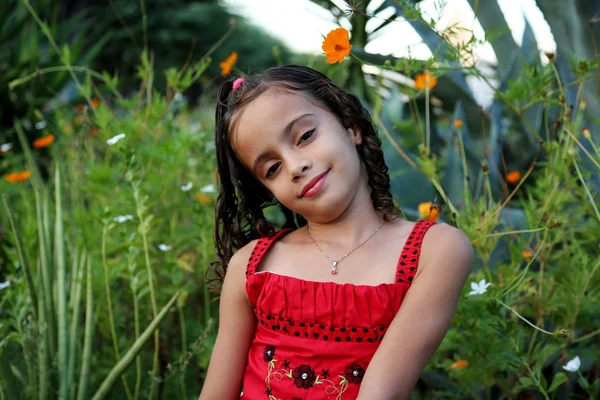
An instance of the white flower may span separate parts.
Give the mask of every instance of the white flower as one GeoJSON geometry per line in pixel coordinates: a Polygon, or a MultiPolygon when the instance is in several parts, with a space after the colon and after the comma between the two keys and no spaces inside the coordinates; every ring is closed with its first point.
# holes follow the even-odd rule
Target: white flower
{"type": "Polygon", "coordinates": [[[473,295],[482,294],[486,292],[488,287],[492,284],[490,283],[486,283],[485,279],[482,279],[479,283],[471,282],[471,287],[472,291],[468,294],[473,295]]]}
{"type": "Polygon", "coordinates": [[[13,148],[13,147],[12,143],[7,143],[0,145],[0,153],[2,153],[7,152],[13,148]]]}
{"type": "Polygon", "coordinates": [[[202,187],[200,191],[203,193],[211,193],[215,192],[215,189],[213,184],[210,184],[203,187],[202,187]]]}
{"type": "Polygon", "coordinates": [[[133,216],[131,215],[125,215],[123,216],[118,216],[114,218],[114,221],[117,221],[118,223],[122,223],[128,220],[133,220],[133,216]]]}
{"type": "Polygon", "coordinates": [[[197,159],[195,158],[190,158],[187,163],[188,165],[188,166],[192,167],[197,165],[198,163],[197,159]]]}
{"type": "Polygon", "coordinates": [[[35,128],[39,130],[44,129],[47,125],[46,121],[42,120],[43,121],[40,121],[35,124],[35,128]]]}
{"type": "Polygon", "coordinates": [[[175,102],[176,101],[180,101],[183,100],[183,95],[181,93],[177,92],[174,97],[175,102]]]}
{"type": "Polygon", "coordinates": [[[165,252],[171,250],[172,248],[172,246],[164,244],[159,244],[158,247],[161,251],[165,252]]]}
{"type": "Polygon", "coordinates": [[[567,362],[567,364],[562,368],[570,372],[574,372],[578,371],[581,365],[581,362],[579,357],[577,355],[575,358],[567,362]]]}
{"type": "Polygon", "coordinates": [[[120,134],[115,136],[107,140],[107,144],[112,145],[116,143],[122,139],[126,136],[124,133],[122,133],[120,134]]]}
{"type": "Polygon", "coordinates": [[[193,185],[193,183],[191,182],[187,182],[189,183],[180,187],[182,191],[186,192],[192,189],[193,185]]]}
{"type": "Polygon", "coordinates": [[[0,282],[0,290],[7,288],[9,285],[10,287],[10,281],[5,281],[7,282],[0,282]]]}

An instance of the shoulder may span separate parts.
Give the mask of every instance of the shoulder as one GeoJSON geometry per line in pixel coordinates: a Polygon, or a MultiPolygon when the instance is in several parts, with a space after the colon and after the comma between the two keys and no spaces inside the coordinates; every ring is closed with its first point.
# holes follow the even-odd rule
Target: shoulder
{"type": "Polygon", "coordinates": [[[474,258],[473,248],[470,240],[464,232],[457,228],[445,223],[432,225],[423,239],[422,246],[420,264],[425,268],[440,266],[454,270],[458,269],[471,271],[474,258]]]}
{"type": "Polygon", "coordinates": [[[245,271],[250,257],[260,239],[254,239],[236,251],[231,258],[228,267],[228,274],[231,270],[234,274],[242,273],[240,274],[245,275],[245,271]]]}

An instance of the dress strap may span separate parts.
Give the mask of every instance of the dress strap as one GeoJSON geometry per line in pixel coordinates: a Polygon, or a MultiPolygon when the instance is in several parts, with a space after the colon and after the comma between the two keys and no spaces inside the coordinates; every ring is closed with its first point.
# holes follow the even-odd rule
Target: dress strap
{"type": "Polygon", "coordinates": [[[407,287],[411,284],[417,271],[422,241],[426,233],[431,226],[435,225],[435,222],[425,221],[418,221],[414,226],[405,244],[400,256],[397,267],[396,280],[399,283],[404,283],[407,287]]]}
{"type": "Polygon", "coordinates": [[[272,244],[280,237],[294,230],[291,228],[284,228],[267,236],[261,237],[257,242],[254,248],[248,261],[246,271],[246,275],[254,274],[256,270],[262,259],[272,244]]]}

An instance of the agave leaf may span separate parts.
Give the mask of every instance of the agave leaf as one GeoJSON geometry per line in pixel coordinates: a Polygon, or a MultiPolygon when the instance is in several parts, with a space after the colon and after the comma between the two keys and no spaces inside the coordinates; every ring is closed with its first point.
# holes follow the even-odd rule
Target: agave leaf
{"type": "Polygon", "coordinates": [[[518,48],[510,32],[510,29],[500,8],[497,1],[493,1],[485,2],[485,7],[482,0],[468,0],[477,18],[481,24],[484,32],[497,31],[506,32],[490,42],[498,61],[498,69],[501,74],[508,69],[511,56],[518,48]]]}

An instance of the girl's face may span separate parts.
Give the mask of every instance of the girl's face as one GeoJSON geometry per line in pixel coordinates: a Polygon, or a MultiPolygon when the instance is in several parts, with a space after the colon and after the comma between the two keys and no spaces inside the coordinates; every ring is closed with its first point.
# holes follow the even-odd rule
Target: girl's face
{"type": "Polygon", "coordinates": [[[286,207],[300,214],[310,221],[325,223],[337,218],[347,209],[359,190],[368,190],[367,178],[356,148],[362,141],[361,133],[354,129],[345,128],[332,112],[314,104],[303,94],[272,87],[254,99],[241,110],[230,138],[233,147],[243,165],[286,207]],[[310,191],[306,185],[323,176],[310,191]]]}

